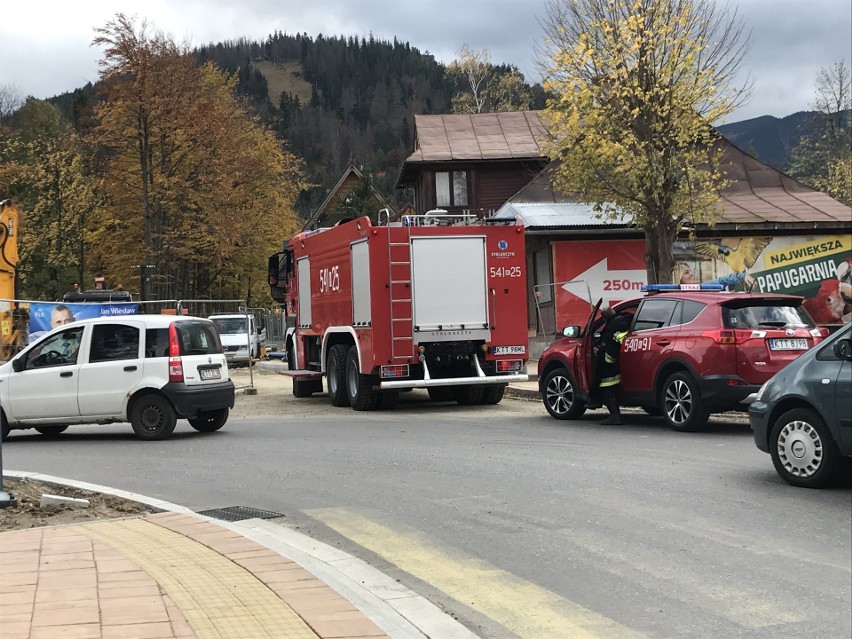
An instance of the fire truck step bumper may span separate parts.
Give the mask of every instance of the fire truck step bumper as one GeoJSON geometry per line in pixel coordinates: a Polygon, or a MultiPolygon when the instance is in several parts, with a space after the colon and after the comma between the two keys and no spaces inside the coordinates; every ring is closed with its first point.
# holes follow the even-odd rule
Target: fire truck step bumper
{"type": "Polygon", "coordinates": [[[489,385],[504,384],[529,381],[529,376],[526,374],[515,374],[511,375],[505,375],[481,377],[464,377],[421,380],[403,380],[381,381],[380,388],[384,390],[437,387],[448,386],[489,385]]]}
{"type": "Polygon", "coordinates": [[[278,371],[279,374],[292,377],[305,378],[319,378],[323,377],[323,373],[319,371],[307,370],[287,370],[283,371],[278,371]]]}

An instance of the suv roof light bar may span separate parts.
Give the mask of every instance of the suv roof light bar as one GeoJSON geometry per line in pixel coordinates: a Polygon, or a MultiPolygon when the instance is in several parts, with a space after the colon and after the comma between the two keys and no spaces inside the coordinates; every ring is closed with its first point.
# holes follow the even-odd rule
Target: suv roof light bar
{"type": "Polygon", "coordinates": [[[726,290],[724,286],[716,284],[654,284],[652,285],[644,285],[640,288],[642,292],[653,292],[676,291],[680,290],[685,291],[713,291],[717,292],[726,290]]]}

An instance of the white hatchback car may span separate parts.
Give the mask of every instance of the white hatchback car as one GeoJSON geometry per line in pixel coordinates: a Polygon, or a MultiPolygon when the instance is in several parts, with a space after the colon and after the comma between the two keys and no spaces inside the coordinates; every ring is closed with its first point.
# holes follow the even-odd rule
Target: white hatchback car
{"type": "Polygon", "coordinates": [[[29,346],[0,367],[0,419],[4,441],[11,430],[34,428],[44,435],[57,435],[73,424],[130,422],[138,438],[146,440],[164,439],[173,433],[177,418],[186,418],[198,432],[217,431],[226,423],[235,395],[218,332],[212,322],[203,318],[162,315],[130,315],[81,320],[55,329],[29,346]]]}

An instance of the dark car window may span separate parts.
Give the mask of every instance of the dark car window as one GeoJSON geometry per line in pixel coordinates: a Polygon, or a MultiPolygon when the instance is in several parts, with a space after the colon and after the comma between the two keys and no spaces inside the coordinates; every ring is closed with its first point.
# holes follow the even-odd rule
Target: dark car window
{"type": "Polygon", "coordinates": [[[832,335],[827,339],[825,344],[821,345],[820,348],[815,357],[817,360],[824,361],[841,361],[843,358],[837,356],[834,351],[835,343],[844,339],[848,340],[852,337],[852,333],[849,329],[841,329],[838,334],[832,335]],[[841,335],[845,331],[845,335],[841,335]]]}
{"type": "Polygon", "coordinates": [[[77,363],[79,348],[83,333],[83,326],[69,328],[47,338],[28,352],[26,359],[25,369],[68,365],[77,363]]]}
{"type": "Polygon", "coordinates": [[[686,324],[694,320],[706,307],[706,305],[702,303],[690,300],[684,300],[682,303],[682,314],[681,323],[686,324]]]}
{"type": "Polygon", "coordinates": [[[741,306],[724,306],[722,310],[724,327],[736,329],[759,329],[793,327],[808,328],[814,328],[814,323],[801,306],[766,302],[756,302],[741,306]]]}
{"type": "Polygon", "coordinates": [[[137,327],[120,324],[98,324],[93,326],[91,347],[89,361],[96,362],[135,359],[139,357],[139,331],[137,327]]]}
{"type": "Polygon", "coordinates": [[[640,331],[661,328],[670,325],[675,310],[678,304],[678,300],[662,299],[650,299],[645,301],[640,308],[636,317],[633,331],[640,331]]]}
{"type": "Polygon", "coordinates": [[[168,328],[160,328],[156,329],[146,329],[145,358],[152,358],[167,357],[169,354],[169,349],[168,328]]]}
{"type": "Polygon", "coordinates": [[[210,322],[186,320],[175,323],[182,355],[222,354],[223,350],[215,326],[210,322]]]}

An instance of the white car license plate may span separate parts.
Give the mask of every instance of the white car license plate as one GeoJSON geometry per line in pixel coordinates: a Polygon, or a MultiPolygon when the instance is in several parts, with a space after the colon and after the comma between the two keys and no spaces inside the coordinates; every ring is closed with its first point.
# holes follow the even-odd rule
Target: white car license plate
{"type": "Polygon", "coordinates": [[[807,339],[772,339],[770,342],[770,350],[808,350],[807,339]]]}
{"type": "Polygon", "coordinates": [[[221,379],[221,370],[218,368],[214,369],[200,369],[200,376],[201,380],[221,379]]]}
{"type": "Polygon", "coordinates": [[[525,354],[525,347],[521,346],[493,346],[493,355],[521,355],[525,354]]]}

